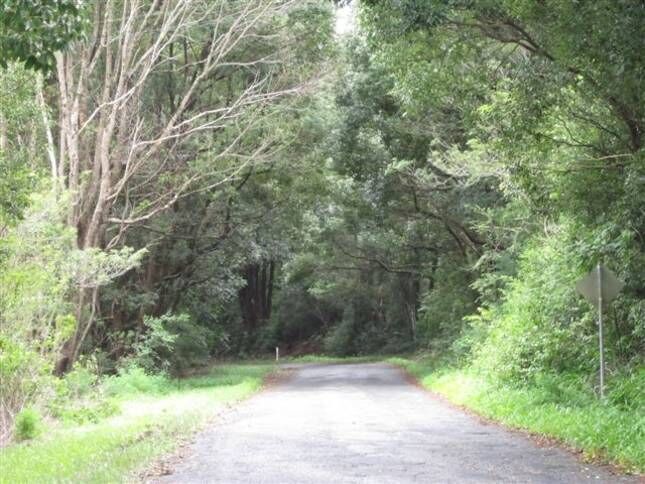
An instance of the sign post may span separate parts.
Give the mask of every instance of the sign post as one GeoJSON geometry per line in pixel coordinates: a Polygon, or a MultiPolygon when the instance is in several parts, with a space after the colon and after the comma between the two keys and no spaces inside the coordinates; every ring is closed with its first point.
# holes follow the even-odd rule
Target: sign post
{"type": "Polygon", "coordinates": [[[623,287],[624,283],[618,279],[612,271],[598,263],[595,269],[591,271],[582,279],[576,285],[577,291],[581,294],[593,305],[597,307],[598,313],[599,341],[599,357],[600,361],[599,374],[599,391],[601,399],[604,398],[605,382],[604,342],[603,339],[603,305],[607,304],[614,299],[623,287]]]}
{"type": "Polygon", "coordinates": [[[602,272],[600,263],[598,263],[596,270],[597,274],[598,298],[598,315],[599,337],[599,350],[600,366],[599,385],[600,397],[604,399],[604,375],[605,371],[604,362],[603,327],[603,315],[602,308],[603,304],[602,289],[602,272]]]}

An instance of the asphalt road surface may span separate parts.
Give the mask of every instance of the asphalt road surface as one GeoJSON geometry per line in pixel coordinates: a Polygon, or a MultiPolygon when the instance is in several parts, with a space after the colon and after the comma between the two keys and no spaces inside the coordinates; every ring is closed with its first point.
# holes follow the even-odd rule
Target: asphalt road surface
{"type": "Polygon", "coordinates": [[[319,483],[539,483],[639,482],[636,478],[613,475],[608,469],[582,463],[570,453],[559,448],[539,446],[526,436],[483,422],[448,405],[408,382],[399,369],[380,364],[304,365],[295,368],[291,377],[241,404],[199,435],[170,475],[158,478],[156,482],[191,483],[265,483],[270,484],[319,483]]]}

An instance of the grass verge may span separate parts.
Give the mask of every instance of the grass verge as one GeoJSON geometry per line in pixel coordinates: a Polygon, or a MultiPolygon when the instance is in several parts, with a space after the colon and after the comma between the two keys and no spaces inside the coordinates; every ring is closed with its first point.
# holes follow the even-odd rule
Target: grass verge
{"type": "Polygon", "coordinates": [[[600,402],[592,396],[572,389],[562,381],[555,381],[551,378],[531,387],[505,386],[467,369],[437,368],[433,361],[421,359],[392,358],[387,360],[405,369],[416,378],[422,386],[443,396],[452,402],[472,410],[480,415],[502,423],[512,428],[524,430],[542,436],[555,439],[573,448],[581,450],[587,459],[610,462],[629,472],[645,473],[645,410],[642,404],[629,408],[600,402]]]}
{"type": "Polygon", "coordinates": [[[108,390],[119,406],[120,413],[97,423],[71,427],[55,426],[36,439],[0,450],[0,483],[126,482],[154,459],[174,449],[180,439],[196,431],[226,405],[240,400],[259,390],[265,377],[275,368],[271,364],[228,364],[214,368],[204,375],[180,380],[162,380],[140,374],[126,375],[107,383],[108,390]]]}
{"type": "Polygon", "coordinates": [[[280,358],[280,363],[309,363],[334,364],[370,363],[383,361],[385,357],[372,355],[364,356],[353,356],[341,357],[318,354],[308,354],[294,357],[288,356],[280,358]]]}

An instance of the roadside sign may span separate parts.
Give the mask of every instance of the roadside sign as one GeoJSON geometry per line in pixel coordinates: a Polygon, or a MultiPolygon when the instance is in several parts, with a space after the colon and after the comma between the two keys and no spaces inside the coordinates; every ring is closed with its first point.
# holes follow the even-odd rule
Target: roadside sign
{"type": "Polygon", "coordinates": [[[576,284],[577,291],[582,295],[598,310],[599,299],[605,305],[614,299],[625,285],[621,282],[611,270],[601,265],[598,265],[576,284]]]}
{"type": "Polygon", "coordinates": [[[604,353],[603,330],[603,307],[616,297],[625,284],[616,277],[612,271],[598,263],[595,269],[591,271],[582,279],[576,285],[577,291],[585,297],[598,311],[599,343],[600,366],[599,370],[600,382],[600,397],[604,399],[604,376],[605,370],[604,353]]]}

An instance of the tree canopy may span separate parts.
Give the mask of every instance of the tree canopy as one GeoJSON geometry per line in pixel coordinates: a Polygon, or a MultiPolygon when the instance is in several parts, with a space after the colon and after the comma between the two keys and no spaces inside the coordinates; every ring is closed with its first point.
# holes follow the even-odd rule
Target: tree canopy
{"type": "Polygon", "coordinates": [[[11,383],[0,397],[6,416],[43,396],[24,382],[54,373],[61,375],[90,361],[108,375],[128,365],[177,374],[217,357],[265,355],[278,345],[286,355],[314,352],[347,355],[425,351],[477,369],[500,381],[529,386],[548,374],[571,374],[593,389],[597,354],[595,312],[575,291],[575,282],[599,261],[609,266],[626,284],[607,317],[607,363],[618,380],[642,369],[645,346],[645,130],[643,3],[626,0],[592,2],[364,0],[358,3],[357,25],[350,33],[334,34],[334,2],[326,0],[134,0],[85,3],[71,0],[4,1],[3,5],[0,70],[0,320],[1,376],[11,383]]]}

